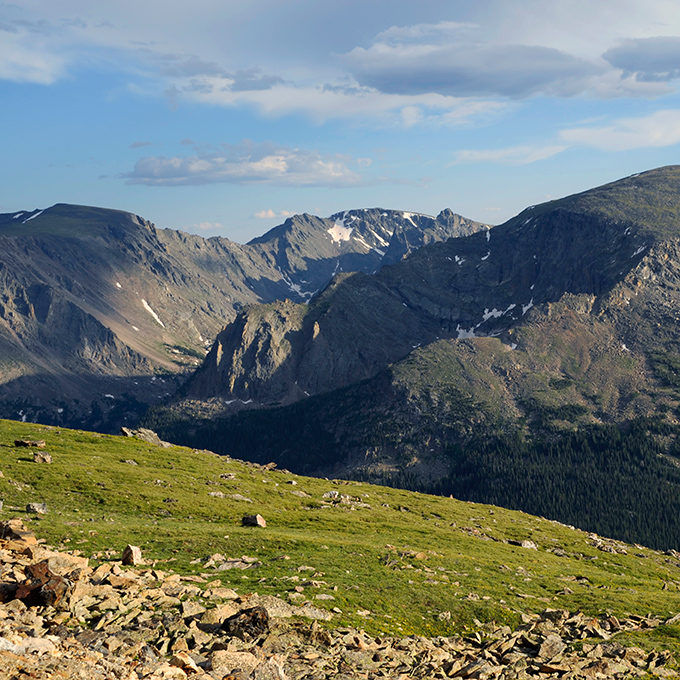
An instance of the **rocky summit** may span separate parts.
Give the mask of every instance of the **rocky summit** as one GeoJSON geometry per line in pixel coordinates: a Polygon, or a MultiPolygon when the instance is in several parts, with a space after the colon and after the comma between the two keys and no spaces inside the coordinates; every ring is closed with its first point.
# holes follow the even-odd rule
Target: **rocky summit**
{"type": "MultiPolygon", "coordinates": [[[[515,630],[489,622],[469,637],[374,637],[357,628],[326,629],[317,623],[332,617],[309,602],[295,606],[279,598],[225,589],[214,571],[186,577],[152,564],[129,568],[112,551],[97,556],[96,565],[75,553],[57,552],[46,547],[17,519],[0,523],[0,670],[6,678],[28,678],[156,680],[273,680],[332,679],[483,678],[489,680],[547,678],[607,678],[676,677],[675,660],[669,652],[645,651],[639,647],[619,644],[618,637],[676,624],[680,615],[664,620],[647,615],[620,619],[613,616],[590,617],[560,609],[546,609],[541,614],[523,615],[523,623],[515,630]]],[[[210,557],[205,566],[224,566],[217,555],[210,557]]]]}
{"type": "Polygon", "coordinates": [[[116,432],[121,425],[134,426],[145,409],[174,393],[185,374],[200,363],[219,330],[246,305],[288,298],[299,302],[307,300],[341,271],[376,271],[384,261],[395,262],[423,244],[478,230],[484,226],[446,211],[436,218],[380,209],[347,211],[327,218],[299,214],[245,246],[219,237],[207,239],[177,231],[157,229],[151,222],[129,212],[57,203],[49,209],[0,214],[0,416],[116,432]]]}

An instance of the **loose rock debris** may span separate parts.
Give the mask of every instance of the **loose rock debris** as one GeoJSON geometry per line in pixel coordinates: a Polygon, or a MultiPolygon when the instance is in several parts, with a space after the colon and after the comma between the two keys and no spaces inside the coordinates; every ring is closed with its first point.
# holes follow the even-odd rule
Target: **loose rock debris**
{"type": "Polygon", "coordinates": [[[202,576],[183,576],[150,568],[122,569],[120,561],[105,562],[93,569],[86,558],[43,548],[18,519],[0,524],[0,677],[15,680],[111,680],[282,680],[452,678],[504,679],[677,677],[670,654],[623,646],[615,640],[618,632],[642,630],[679,622],[680,615],[664,621],[654,617],[596,618],[549,608],[539,615],[523,615],[524,624],[515,630],[489,623],[468,637],[369,637],[364,631],[348,628],[324,631],[314,619],[330,620],[332,615],[307,603],[298,608],[274,596],[239,595],[231,589],[215,587],[202,576]]]}

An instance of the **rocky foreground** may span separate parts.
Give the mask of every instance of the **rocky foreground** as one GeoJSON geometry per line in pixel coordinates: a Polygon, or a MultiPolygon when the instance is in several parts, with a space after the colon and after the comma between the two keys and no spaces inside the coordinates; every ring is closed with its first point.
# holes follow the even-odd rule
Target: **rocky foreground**
{"type": "Polygon", "coordinates": [[[667,652],[649,652],[617,643],[617,633],[647,629],[680,621],[680,615],[666,621],[651,617],[592,618],[562,610],[546,610],[540,615],[523,616],[524,623],[516,630],[488,623],[468,637],[437,637],[373,638],[360,630],[346,628],[326,630],[317,620],[329,620],[331,615],[307,602],[296,606],[275,597],[239,593],[223,586],[213,573],[184,576],[142,565],[139,551],[130,545],[119,559],[107,558],[93,570],[84,556],[47,549],[18,519],[0,523],[0,677],[15,680],[43,679],[200,680],[375,679],[438,678],[476,678],[483,679],[676,677],[675,662],[667,652]]]}

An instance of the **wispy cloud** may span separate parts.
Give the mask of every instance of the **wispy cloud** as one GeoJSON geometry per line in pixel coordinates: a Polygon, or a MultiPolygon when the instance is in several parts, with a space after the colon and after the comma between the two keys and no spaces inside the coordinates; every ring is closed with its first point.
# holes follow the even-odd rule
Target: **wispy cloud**
{"type": "Polygon", "coordinates": [[[267,183],[286,186],[352,186],[362,182],[362,176],[350,168],[351,161],[344,157],[322,155],[316,151],[277,146],[269,143],[259,144],[245,141],[237,145],[222,144],[218,149],[200,152],[193,156],[179,157],[152,156],[140,159],[132,172],[123,175],[129,184],[142,184],[154,186],[174,186],[225,183],[241,184],[250,183],[267,183]]]}
{"type": "Polygon", "coordinates": [[[203,221],[205,222],[195,223],[184,228],[188,231],[192,233],[196,231],[203,232],[215,232],[224,229],[224,227],[221,223],[217,222],[213,222],[203,221]]]}
{"type": "Polygon", "coordinates": [[[154,146],[153,142],[147,141],[134,141],[130,146],[131,149],[135,149],[147,147],[152,146],[154,146]]]}
{"type": "Polygon", "coordinates": [[[182,98],[226,107],[253,106],[265,116],[280,116],[297,113],[305,115],[320,123],[328,120],[341,119],[367,119],[380,120],[381,124],[402,128],[417,124],[432,126],[456,126],[497,113],[505,108],[504,104],[497,101],[449,97],[438,93],[416,94],[392,94],[381,92],[374,88],[343,84],[306,85],[298,86],[288,83],[280,84],[265,90],[233,90],[222,86],[221,82],[211,78],[203,78],[201,82],[169,90],[168,95],[176,101],[182,98]]]}
{"type": "Polygon", "coordinates": [[[547,159],[560,153],[567,149],[567,145],[551,145],[541,146],[525,145],[495,149],[479,150],[460,150],[455,155],[454,164],[475,163],[489,162],[510,165],[523,165],[547,159]]]}
{"type": "Polygon", "coordinates": [[[559,143],[548,143],[541,145],[530,145],[478,150],[460,150],[455,154],[453,164],[478,163],[495,163],[509,165],[522,165],[544,160],[575,146],[589,147],[608,152],[618,152],[636,149],[665,147],[680,144],[680,109],[669,109],[655,112],[646,116],[622,118],[605,125],[587,125],[561,130],[558,134],[559,143]]]}
{"type": "Polygon", "coordinates": [[[66,73],[68,60],[65,56],[45,45],[43,40],[34,38],[26,28],[13,26],[14,31],[0,28],[0,79],[18,82],[24,82],[45,85],[51,85],[66,73]]]}
{"type": "Polygon", "coordinates": [[[680,143],[680,109],[671,109],[656,112],[647,116],[624,118],[615,121],[608,125],[577,127],[560,131],[560,139],[572,145],[583,145],[606,151],[622,151],[643,148],[671,146],[680,143]]]}

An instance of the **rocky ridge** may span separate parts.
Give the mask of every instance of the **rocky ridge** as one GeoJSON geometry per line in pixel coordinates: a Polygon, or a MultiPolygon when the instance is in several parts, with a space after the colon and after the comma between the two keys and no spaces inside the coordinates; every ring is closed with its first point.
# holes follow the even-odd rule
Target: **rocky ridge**
{"type": "Polygon", "coordinates": [[[680,615],[664,620],[652,616],[590,617],[558,609],[547,609],[540,614],[523,615],[523,622],[516,630],[490,623],[478,626],[465,637],[371,637],[360,629],[325,628],[317,620],[329,620],[329,613],[314,607],[312,601],[294,605],[274,596],[259,597],[256,593],[239,594],[214,578],[220,567],[249,569],[258,567],[255,559],[244,557],[233,561],[214,554],[204,562],[214,571],[183,577],[155,564],[126,568],[113,551],[97,556],[98,567],[76,553],[56,552],[43,545],[18,519],[0,523],[0,669],[10,678],[87,678],[233,680],[341,679],[474,678],[488,679],[677,677],[675,661],[668,652],[647,651],[618,643],[616,636],[634,631],[650,631],[661,625],[676,625],[680,615]]]}

